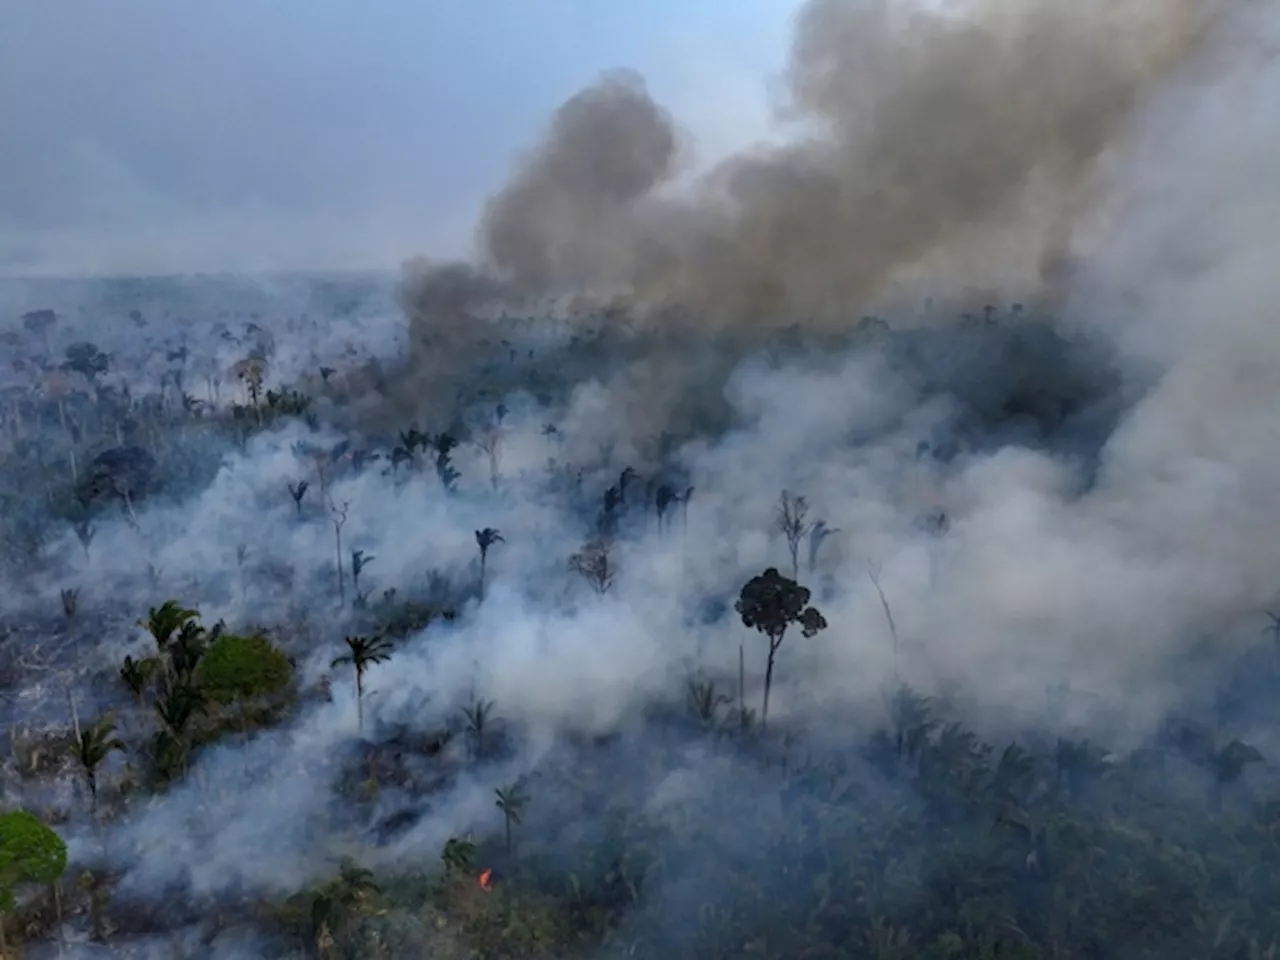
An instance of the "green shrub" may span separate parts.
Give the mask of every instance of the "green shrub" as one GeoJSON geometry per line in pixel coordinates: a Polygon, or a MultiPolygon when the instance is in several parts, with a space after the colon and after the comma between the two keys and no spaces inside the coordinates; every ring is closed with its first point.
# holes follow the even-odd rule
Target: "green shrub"
{"type": "Polygon", "coordinates": [[[53,883],[66,870],[67,854],[65,843],[58,834],[31,813],[20,810],[0,815],[0,910],[9,911],[13,906],[14,886],[21,883],[53,883]]]}
{"type": "Polygon", "coordinates": [[[212,643],[200,663],[198,678],[200,686],[210,700],[222,704],[249,700],[278,693],[288,688],[293,678],[293,668],[287,656],[261,634],[243,635],[224,634],[212,643]]]}

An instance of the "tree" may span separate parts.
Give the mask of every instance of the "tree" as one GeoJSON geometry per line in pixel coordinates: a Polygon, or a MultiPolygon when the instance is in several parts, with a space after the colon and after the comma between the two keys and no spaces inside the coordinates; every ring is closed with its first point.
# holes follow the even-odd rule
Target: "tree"
{"type": "Polygon", "coordinates": [[[96,379],[110,369],[110,356],[99,349],[95,344],[87,342],[77,342],[68,346],[65,351],[65,361],[60,365],[62,369],[80,374],[92,383],[96,383],[96,379]]]}
{"type": "Polygon", "coordinates": [[[335,533],[338,585],[340,605],[345,607],[345,580],[342,543],[342,530],[348,518],[349,502],[345,500],[340,507],[330,500],[331,515],[335,533]]]}
{"type": "MultiPolygon", "coordinates": [[[[67,849],[61,837],[31,813],[20,810],[0,815],[0,913],[8,914],[15,907],[14,886],[23,883],[54,884],[65,870],[67,863],[67,849]]],[[[3,917],[0,917],[0,953],[8,954],[4,934],[3,917]]]]}
{"type": "Polygon", "coordinates": [[[789,628],[798,624],[804,637],[808,638],[827,628],[827,622],[816,608],[809,606],[810,590],[783,576],[773,567],[744,584],[735,608],[744,625],[765,635],[769,644],[761,718],[762,726],[766,724],[776,655],[789,628]]]}
{"type": "MultiPolygon", "coordinates": [[[[204,650],[204,629],[198,622],[199,613],[196,609],[182,607],[177,601],[169,600],[157,608],[151,608],[147,619],[138,621],[138,625],[144,628],[151,634],[156,646],[158,663],[163,680],[172,685],[185,676],[189,677],[204,650]]],[[[126,676],[126,681],[133,687],[133,680],[126,676]]]]}
{"type": "Polygon", "coordinates": [[[348,648],[349,652],[334,659],[331,663],[331,667],[347,664],[353,665],[356,677],[358,720],[358,730],[363,731],[363,708],[364,676],[369,667],[375,664],[389,661],[394,646],[384,637],[369,638],[358,636],[347,636],[344,641],[348,648]]]}
{"type": "Polygon", "coordinates": [[[135,446],[122,446],[106,450],[94,458],[84,476],[76,488],[76,496],[86,508],[98,500],[114,498],[120,502],[133,524],[138,525],[133,505],[157,486],[155,458],[144,448],[135,446]]]}
{"type": "Polygon", "coordinates": [[[200,663],[198,673],[198,684],[212,702],[222,704],[251,700],[278,693],[289,686],[293,675],[293,668],[286,654],[273,645],[267,637],[259,633],[250,635],[223,634],[212,643],[200,663]]]}
{"type": "Polygon", "coordinates": [[[665,482],[657,486],[654,495],[655,510],[657,518],[657,527],[660,534],[663,530],[665,518],[671,506],[679,501],[679,496],[675,488],[665,482]]]}
{"type": "Polygon", "coordinates": [[[588,581],[596,592],[602,596],[608,592],[614,582],[616,572],[611,558],[612,546],[610,539],[601,537],[591,540],[569,559],[569,567],[588,581]]]}
{"type": "Polygon", "coordinates": [[[513,835],[512,826],[521,824],[523,811],[529,799],[519,782],[495,790],[495,804],[504,815],[506,852],[510,857],[513,847],[513,835]]]}
{"type": "Polygon", "coordinates": [[[500,458],[503,435],[499,426],[495,426],[481,433],[475,442],[477,447],[487,456],[490,474],[491,487],[495,491],[499,490],[500,480],[500,458]]]}
{"type": "Polygon", "coordinates": [[[717,726],[720,707],[730,702],[730,698],[719,692],[714,681],[692,678],[687,681],[688,702],[695,715],[703,725],[709,728],[717,726]]]}
{"type": "Polygon", "coordinates": [[[304,479],[296,483],[290,482],[287,485],[291,497],[295,504],[296,515],[301,518],[302,508],[302,502],[309,487],[309,482],[304,479]]]}
{"type": "Polygon", "coordinates": [[[39,335],[47,353],[49,349],[48,332],[57,324],[57,314],[51,309],[39,309],[24,313],[21,318],[25,330],[39,335]]]}
{"type": "Polygon", "coordinates": [[[167,656],[175,636],[185,627],[200,616],[198,610],[182,607],[176,600],[168,600],[159,607],[150,608],[148,616],[145,620],[139,620],[137,625],[147,630],[153,638],[159,655],[167,656]]]}
{"type": "Polygon", "coordinates": [[[486,581],[487,556],[491,547],[497,543],[506,543],[499,530],[487,527],[475,531],[475,538],[479,548],[480,562],[480,600],[484,600],[486,581]]]}
{"type": "Polygon", "coordinates": [[[816,569],[818,553],[823,543],[831,536],[840,532],[839,528],[830,528],[824,520],[819,519],[813,523],[808,538],[808,568],[811,573],[816,569]]]}
{"type": "Polygon", "coordinates": [[[124,660],[119,672],[122,679],[136,700],[141,703],[143,694],[159,665],[159,659],[152,657],[135,660],[131,655],[127,655],[124,660]]]}
{"type": "Polygon", "coordinates": [[[365,597],[360,588],[359,578],[365,567],[371,563],[376,557],[371,555],[367,555],[364,550],[351,550],[351,565],[353,590],[356,595],[356,604],[362,607],[365,603],[365,597]]]}
{"type": "Polygon", "coordinates": [[[447,873],[464,872],[470,871],[473,867],[476,845],[469,840],[454,837],[447,840],[443,848],[441,858],[447,873]]]}
{"type": "Polygon", "coordinates": [[[815,527],[808,519],[809,508],[806,498],[784,490],[780,495],[775,510],[775,527],[786,539],[791,562],[793,578],[798,578],[798,558],[799,546],[804,539],[815,527]]]}
{"type": "Polygon", "coordinates": [[[473,757],[478,758],[483,756],[485,744],[485,735],[492,725],[490,718],[495,705],[493,701],[487,701],[478,697],[469,707],[463,708],[464,717],[472,737],[473,747],[473,757]]]}
{"type": "Polygon", "coordinates": [[[126,747],[122,740],[115,736],[116,726],[114,719],[108,714],[88,728],[80,731],[73,749],[74,758],[84,772],[91,799],[91,811],[96,811],[98,792],[97,772],[99,767],[113,751],[124,751],[126,747]]]}
{"type": "Polygon", "coordinates": [[[153,739],[153,759],[155,770],[163,780],[167,781],[186,772],[190,749],[188,730],[191,722],[196,716],[207,712],[208,699],[204,691],[188,679],[177,683],[161,693],[153,704],[153,709],[161,725],[153,739]]]}
{"type": "Polygon", "coordinates": [[[347,920],[353,911],[370,898],[382,893],[372,872],[360,866],[350,857],[344,857],[341,862],[338,876],[324,885],[315,895],[312,904],[310,918],[313,936],[319,938],[340,928],[347,920]]]}
{"type": "Polygon", "coordinates": [[[262,356],[253,354],[233,364],[229,372],[238,380],[244,384],[250,403],[258,412],[259,423],[261,423],[261,411],[259,405],[266,374],[266,359],[262,356]]]}
{"type": "Polygon", "coordinates": [[[459,444],[457,438],[448,433],[442,433],[432,438],[432,443],[436,450],[436,471],[442,485],[446,491],[453,492],[457,482],[461,475],[454,467],[452,463],[452,452],[459,444]]]}

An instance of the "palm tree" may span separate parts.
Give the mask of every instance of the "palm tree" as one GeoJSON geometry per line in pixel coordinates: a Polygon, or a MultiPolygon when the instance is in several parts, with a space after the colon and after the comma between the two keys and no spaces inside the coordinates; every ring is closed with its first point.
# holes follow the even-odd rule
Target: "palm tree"
{"type": "Polygon", "coordinates": [[[143,694],[159,663],[158,659],[149,657],[135,662],[132,656],[126,656],[119,672],[121,677],[137,701],[141,702],[143,694]]]}
{"type": "Polygon", "coordinates": [[[183,608],[177,601],[169,600],[158,608],[151,608],[147,619],[138,621],[138,625],[148,630],[156,644],[157,650],[162,656],[168,653],[171,641],[188,624],[199,616],[198,610],[183,608]]]}
{"type": "Polygon", "coordinates": [[[513,845],[512,824],[519,825],[522,821],[522,811],[530,799],[523,791],[522,787],[518,782],[495,790],[496,799],[495,804],[503,813],[505,824],[505,838],[507,855],[511,854],[513,845]]]}
{"type": "Polygon", "coordinates": [[[485,732],[491,727],[490,719],[494,705],[492,700],[476,699],[470,706],[463,709],[465,719],[473,740],[473,757],[478,758],[483,756],[485,732]]]}
{"type": "Polygon", "coordinates": [[[718,691],[715,682],[710,680],[702,681],[690,678],[687,682],[688,701],[691,708],[699,720],[708,727],[714,726],[718,719],[718,711],[721,706],[730,702],[730,698],[718,691]]]}
{"type": "Polygon", "coordinates": [[[122,751],[126,749],[125,744],[115,736],[116,725],[114,720],[109,714],[87,729],[81,730],[73,749],[74,756],[84,772],[91,797],[91,811],[96,811],[98,783],[97,778],[97,769],[112,751],[122,751]]]}
{"type": "Polygon", "coordinates": [[[487,527],[474,532],[480,554],[480,600],[484,599],[486,579],[487,555],[490,548],[497,543],[506,543],[499,530],[487,527]]]}
{"type": "Polygon", "coordinates": [[[155,700],[153,707],[162,727],[156,734],[154,742],[154,756],[157,767],[165,779],[170,779],[178,773],[185,774],[190,749],[187,733],[188,726],[197,714],[202,714],[207,710],[208,702],[204,692],[197,686],[191,683],[178,683],[155,700]]]}
{"type": "Polygon", "coordinates": [[[331,668],[350,663],[354,667],[356,678],[358,721],[358,729],[363,732],[363,683],[365,672],[371,665],[389,661],[393,648],[391,642],[382,637],[369,638],[358,636],[347,636],[344,641],[350,652],[334,659],[331,663],[331,668]]]}

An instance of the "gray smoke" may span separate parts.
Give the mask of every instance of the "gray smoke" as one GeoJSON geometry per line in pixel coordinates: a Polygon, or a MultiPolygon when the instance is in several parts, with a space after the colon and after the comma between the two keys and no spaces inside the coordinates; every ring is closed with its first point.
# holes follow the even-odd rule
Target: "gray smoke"
{"type": "MultiPolygon", "coordinates": [[[[572,286],[625,297],[635,307],[680,304],[701,322],[786,324],[801,318],[847,317],[912,268],[927,264],[932,274],[998,292],[1026,294],[1062,265],[1080,217],[1096,203],[1095,173],[1148,93],[1187,62],[1207,35],[1214,7],[1208,0],[1084,0],[1080,2],[981,0],[924,8],[892,0],[810,0],[799,17],[786,76],[789,119],[805,131],[788,143],[731,157],[686,191],[674,187],[682,152],[674,124],[633,74],[610,74],[560,107],[536,149],[488,205],[478,229],[482,273],[502,278],[526,294],[544,295],[572,286]]],[[[409,314],[420,322],[456,307],[456,286],[431,281],[418,264],[407,285],[409,314]]]]}

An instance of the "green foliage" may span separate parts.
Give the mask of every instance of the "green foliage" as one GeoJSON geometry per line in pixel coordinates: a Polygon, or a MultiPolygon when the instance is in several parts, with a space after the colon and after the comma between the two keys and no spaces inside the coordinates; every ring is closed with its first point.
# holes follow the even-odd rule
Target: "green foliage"
{"type": "Polygon", "coordinates": [[[114,718],[109,715],[103,717],[91,726],[81,730],[73,751],[76,760],[83,770],[90,793],[92,805],[96,808],[98,793],[97,769],[113,751],[124,751],[126,747],[122,740],[115,736],[116,726],[114,718]]]}
{"type": "Polygon", "coordinates": [[[454,837],[446,841],[441,856],[441,860],[447,872],[468,873],[473,869],[476,852],[476,845],[469,840],[454,837]]]}
{"type": "Polygon", "coordinates": [[[261,634],[248,635],[222,634],[210,645],[200,662],[196,677],[199,685],[212,702],[226,704],[276,694],[288,688],[293,678],[293,668],[287,656],[261,634]]]}
{"type": "Polygon", "coordinates": [[[0,909],[9,910],[13,907],[14,886],[21,883],[54,883],[66,869],[67,853],[65,843],[58,834],[29,812],[19,810],[0,815],[0,909]]]}
{"type": "Polygon", "coordinates": [[[235,729],[243,731],[275,721],[289,701],[276,696],[291,690],[294,672],[291,661],[262,634],[234,635],[225,633],[222,622],[207,630],[199,621],[199,611],[169,599],[137,624],[150,632],[157,654],[138,660],[127,656],[119,671],[122,680],[139,703],[149,703],[157,726],[150,739],[151,770],[159,784],[167,783],[185,773],[192,751],[235,729]]]}

